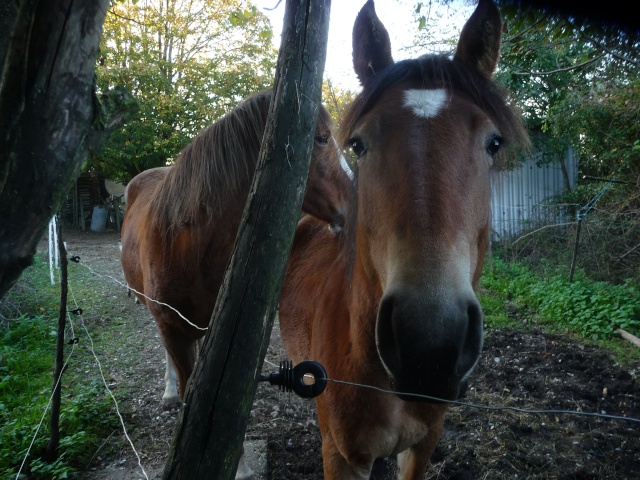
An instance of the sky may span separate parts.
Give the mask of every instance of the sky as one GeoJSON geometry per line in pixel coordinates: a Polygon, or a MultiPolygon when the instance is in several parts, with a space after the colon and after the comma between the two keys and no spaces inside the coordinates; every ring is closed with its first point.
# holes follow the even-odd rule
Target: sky
{"type": "MultiPolygon", "coordinates": [[[[330,22],[325,77],[331,80],[333,84],[341,88],[356,91],[360,89],[359,83],[353,71],[352,62],[351,35],[354,21],[361,7],[365,4],[366,0],[333,0],[330,12],[330,22]]],[[[404,50],[413,44],[413,40],[418,31],[418,25],[414,19],[413,14],[417,0],[375,0],[375,6],[377,14],[390,34],[393,57],[395,61],[415,56],[404,50]]],[[[269,18],[273,26],[275,47],[279,48],[286,0],[282,0],[276,10],[266,10],[276,6],[279,0],[253,0],[254,4],[269,18]]],[[[455,13],[454,18],[449,20],[458,31],[462,28],[465,20],[473,10],[473,5],[469,5],[469,0],[453,0],[451,8],[455,13]]],[[[435,7],[448,9],[433,2],[435,7]]],[[[427,4],[429,0],[423,1],[427,4]]]]}

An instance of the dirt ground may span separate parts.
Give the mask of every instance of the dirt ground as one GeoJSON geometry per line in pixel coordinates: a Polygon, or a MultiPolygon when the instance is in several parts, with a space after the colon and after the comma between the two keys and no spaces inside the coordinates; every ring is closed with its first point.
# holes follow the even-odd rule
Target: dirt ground
{"type": "MultiPolygon", "coordinates": [[[[425,478],[447,480],[497,479],[640,479],[640,423],[555,413],[530,414],[500,410],[486,410],[465,406],[451,406],[448,412],[444,435],[432,459],[432,467],[425,478]]],[[[484,353],[461,402],[494,407],[508,406],[534,410],[570,410],[640,418],[640,387],[636,379],[640,364],[625,368],[618,366],[607,352],[569,337],[545,333],[522,319],[523,329],[493,329],[486,332],[484,353]]],[[[91,268],[101,297],[96,325],[112,333],[112,345],[97,345],[96,350],[103,352],[103,367],[109,374],[111,383],[124,399],[119,406],[130,438],[148,478],[159,478],[171,443],[177,412],[163,410],[160,405],[163,388],[164,354],[153,320],[146,310],[127,296],[123,281],[119,262],[118,235],[112,231],[103,233],[63,231],[70,255],[79,255],[82,263],[69,268],[91,268]]],[[[266,472],[256,480],[322,480],[321,445],[314,403],[261,383],[257,392],[246,437],[266,444],[266,472]]],[[[88,480],[124,480],[145,478],[132,447],[120,429],[106,439],[80,478],[88,480]]],[[[286,357],[275,325],[265,363],[264,373],[277,370],[278,363],[286,357]]],[[[389,478],[393,478],[394,460],[385,461],[389,478]]]]}

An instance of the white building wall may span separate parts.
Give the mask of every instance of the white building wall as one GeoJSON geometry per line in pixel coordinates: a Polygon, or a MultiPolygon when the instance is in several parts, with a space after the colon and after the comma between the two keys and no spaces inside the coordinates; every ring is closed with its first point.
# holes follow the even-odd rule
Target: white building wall
{"type": "MultiPolygon", "coordinates": [[[[565,191],[564,179],[561,168],[558,163],[536,166],[536,160],[539,156],[534,155],[516,170],[496,173],[492,181],[492,203],[491,208],[492,240],[497,241],[516,236],[525,231],[536,226],[553,223],[560,223],[569,220],[563,209],[552,206],[544,201],[549,197],[565,191]]],[[[566,154],[565,163],[571,187],[575,186],[578,170],[577,156],[571,147],[566,154]]]]}

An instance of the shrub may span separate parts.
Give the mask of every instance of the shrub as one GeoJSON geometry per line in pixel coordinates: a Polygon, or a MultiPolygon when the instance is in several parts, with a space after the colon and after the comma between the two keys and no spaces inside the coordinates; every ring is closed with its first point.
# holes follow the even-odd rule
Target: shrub
{"type": "Polygon", "coordinates": [[[499,259],[495,259],[492,268],[488,268],[482,279],[482,285],[498,298],[514,302],[516,306],[533,310],[542,321],[568,328],[584,337],[596,340],[609,338],[619,327],[636,335],[640,334],[640,297],[637,286],[630,280],[621,285],[613,285],[606,282],[590,280],[583,271],[577,271],[573,281],[569,282],[567,272],[559,267],[550,267],[545,271],[535,272],[523,265],[515,262],[507,263],[499,259]]]}
{"type": "MultiPolygon", "coordinates": [[[[53,382],[53,370],[57,331],[57,317],[59,306],[59,284],[52,286],[47,265],[37,258],[35,264],[25,271],[17,286],[0,302],[0,314],[4,320],[0,325],[0,478],[16,478],[22,462],[27,457],[22,473],[32,480],[72,478],[78,467],[85,467],[100,444],[100,439],[117,427],[117,420],[113,413],[111,398],[107,395],[101,378],[85,378],[89,363],[94,359],[81,350],[76,350],[63,377],[60,419],[60,442],[57,459],[47,463],[40,458],[49,440],[50,413],[47,409],[53,382]]],[[[70,348],[65,348],[65,355],[70,354],[70,348]]]]}

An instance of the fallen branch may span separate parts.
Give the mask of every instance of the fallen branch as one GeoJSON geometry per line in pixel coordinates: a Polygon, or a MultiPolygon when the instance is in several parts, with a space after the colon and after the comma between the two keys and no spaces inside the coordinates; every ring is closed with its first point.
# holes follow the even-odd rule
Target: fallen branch
{"type": "Polygon", "coordinates": [[[627,340],[632,343],[637,347],[640,347],[640,338],[639,338],[632,334],[622,329],[618,329],[617,331],[621,336],[622,338],[627,340]]]}

